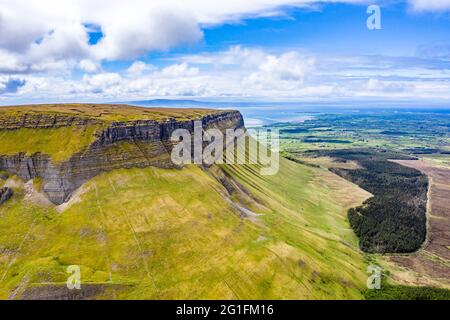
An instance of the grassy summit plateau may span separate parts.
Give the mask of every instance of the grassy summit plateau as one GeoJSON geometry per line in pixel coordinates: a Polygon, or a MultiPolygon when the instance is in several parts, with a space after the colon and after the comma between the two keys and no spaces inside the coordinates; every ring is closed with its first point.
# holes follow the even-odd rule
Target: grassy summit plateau
{"type": "Polygon", "coordinates": [[[176,121],[187,121],[200,119],[205,116],[216,115],[226,112],[222,110],[201,109],[163,108],[147,108],[124,105],[100,104],[51,104],[47,105],[30,105],[7,107],[0,107],[0,155],[14,155],[22,152],[31,155],[39,152],[50,156],[54,162],[59,163],[67,160],[74,154],[83,150],[96,141],[98,135],[109,126],[115,123],[122,122],[131,124],[137,121],[155,121],[159,122],[176,121]]]}
{"type": "Polygon", "coordinates": [[[9,106],[0,107],[0,117],[7,116],[21,116],[25,114],[33,115],[34,114],[43,114],[81,117],[100,120],[103,122],[128,121],[144,120],[165,121],[172,119],[183,121],[201,118],[206,115],[216,114],[224,111],[219,110],[198,108],[149,108],[126,105],[127,104],[41,104],[37,105],[9,106]]]}

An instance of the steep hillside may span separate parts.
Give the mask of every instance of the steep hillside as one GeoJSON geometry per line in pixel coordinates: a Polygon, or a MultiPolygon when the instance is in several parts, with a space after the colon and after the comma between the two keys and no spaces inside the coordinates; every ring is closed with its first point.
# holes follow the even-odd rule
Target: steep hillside
{"type": "Polygon", "coordinates": [[[121,169],[101,174],[87,182],[68,204],[61,206],[36,204],[28,188],[14,178],[9,178],[7,184],[14,185],[16,190],[14,197],[0,207],[0,298],[43,298],[48,297],[71,298],[227,298],[253,299],[258,298],[292,299],[329,298],[360,298],[366,277],[364,260],[357,248],[356,240],[345,219],[346,209],[364,201],[368,194],[342,179],[324,170],[307,167],[282,159],[280,174],[270,178],[259,175],[255,167],[235,166],[212,167],[206,170],[193,165],[180,169],[147,168],[143,169],[121,169]],[[70,293],[65,287],[67,265],[81,265],[82,291],[70,293]]]}

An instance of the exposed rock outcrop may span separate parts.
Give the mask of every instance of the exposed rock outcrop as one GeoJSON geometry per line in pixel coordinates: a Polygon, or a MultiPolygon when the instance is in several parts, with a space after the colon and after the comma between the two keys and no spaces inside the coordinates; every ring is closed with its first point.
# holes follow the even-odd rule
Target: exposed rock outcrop
{"type": "MultiPolygon", "coordinates": [[[[88,180],[102,172],[120,168],[155,166],[165,168],[171,168],[175,167],[170,158],[173,142],[169,141],[173,131],[183,127],[193,133],[195,119],[182,121],[173,119],[161,122],[150,120],[126,121],[117,121],[106,124],[97,119],[83,117],[46,114],[35,114],[0,117],[0,130],[13,130],[21,128],[51,128],[78,125],[83,126],[91,124],[101,124],[106,128],[97,134],[96,140],[89,146],[80,152],[72,155],[69,160],[61,163],[54,163],[49,155],[38,153],[30,155],[23,153],[12,155],[0,155],[0,169],[19,176],[26,181],[38,177],[43,179],[43,190],[53,204],[61,204],[68,200],[72,192],[88,180]]],[[[241,114],[237,111],[223,111],[207,115],[198,120],[202,122],[203,129],[216,128],[223,131],[227,129],[244,128],[244,123],[241,114]]]]}
{"type": "Polygon", "coordinates": [[[65,127],[73,125],[79,126],[96,124],[100,124],[102,122],[94,118],[78,116],[73,116],[58,114],[39,113],[35,112],[36,113],[23,113],[15,115],[11,114],[4,116],[0,116],[0,129],[8,129],[31,128],[33,129],[38,128],[54,128],[65,127]]]}
{"type": "Polygon", "coordinates": [[[12,189],[8,187],[2,187],[4,188],[0,188],[0,205],[1,205],[12,197],[13,193],[12,189]]]}
{"type": "MultiPolygon", "coordinates": [[[[194,124],[195,120],[180,121],[173,119],[168,121],[160,122],[149,120],[126,122],[114,122],[100,133],[99,139],[94,143],[97,145],[108,145],[119,141],[130,140],[156,141],[169,140],[171,135],[174,130],[182,128],[188,130],[192,133],[194,129],[194,124]]],[[[232,129],[244,126],[242,115],[237,111],[227,111],[219,113],[205,116],[197,121],[202,121],[202,126],[205,130],[211,128],[217,128],[221,130],[232,129]]]]}

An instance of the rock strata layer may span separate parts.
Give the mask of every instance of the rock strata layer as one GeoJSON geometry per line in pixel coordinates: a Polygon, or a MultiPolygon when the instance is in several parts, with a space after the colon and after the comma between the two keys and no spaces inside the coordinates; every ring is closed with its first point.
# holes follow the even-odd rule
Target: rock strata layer
{"type": "Polygon", "coordinates": [[[12,155],[0,155],[0,169],[19,176],[26,181],[35,178],[41,178],[43,182],[43,190],[53,204],[61,204],[68,200],[73,192],[89,179],[103,172],[121,168],[156,166],[164,168],[171,168],[175,167],[170,158],[173,143],[170,138],[173,131],[180,128],[188,129],[192,134],[194,127],[194,121],[201,121],[204,130],[211,128],[216,128],[222,131],[244,127],[243,119],[239,111],[222,111],[207,115],[199,119],[183,121],[172,119],[160,122],[151,120],[119,121],[103,123],[100,119],[83,117],[34,113],[30,114],[13,116],[0,116],[0,130],[16,130],[22,128],[33,128],[37,129],[56,128],[70,126],[102,125],[103,129],[97,133],[95,141],[89,146],[80,152],[72,155],[69,160],[61,163],[54,163],[49,155],[41,153],[37,153],[30,155],[24,152],[12,155]]]}
{"type": "Polygon", "coordinates": [[[0,205],[1,205],[12,197],[13,193],[12,189],[8,188],[9,187],[5,187],[0,189],[0,205]]]}

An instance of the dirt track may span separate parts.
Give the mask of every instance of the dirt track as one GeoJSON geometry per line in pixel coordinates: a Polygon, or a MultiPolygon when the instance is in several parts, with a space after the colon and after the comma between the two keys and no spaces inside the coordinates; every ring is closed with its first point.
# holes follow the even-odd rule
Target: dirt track
{"type": "Polygon", "coordinates": [[[417,278],[409,276],[407,280],[403,279],[397,279],[420,284],[430,284],[439,285],[445,287],[450,287],[450,169],[433,165],[421,160],[396,160],[396,162],[402,165],[418,169],[429,177],[430,183],[428,210],[428,228],[427,241],[424,245],[423,249],[411,255],[404,255],[392,256],[387,259],[422,276],[417,278]]]}

